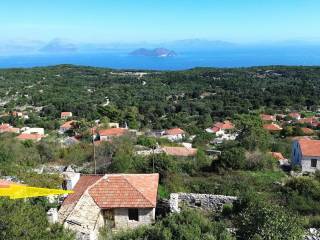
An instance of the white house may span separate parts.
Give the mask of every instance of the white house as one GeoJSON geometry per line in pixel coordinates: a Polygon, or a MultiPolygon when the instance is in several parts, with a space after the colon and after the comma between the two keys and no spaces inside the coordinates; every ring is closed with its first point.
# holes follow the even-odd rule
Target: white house
{"type": "Polygon", "coordinates": [[[320,170],[320,140],[302,139],[300,139],[293,142],[292,151],[292,166],[296,165],[301,166],[303,172],[315,172],[316,170],[320,170]]]}
{"type": "Polygon", "coordinates": [[[185,136],[185,134],[184,130],[183,130],[179,128],[171,128],[173,129],[169,129],[165,130],[162,137],[166,138],[171,141],[178,141],[182,140],[185,136]]]}
{"type": "Polygon", "coordinates": [[[217,137],[214,142],[222,142],[225,140],[235,140],[238,135],[238,134],[234,132],[234,125],[229,121],[225,121],[223,122],[218,122],[214,124],[211,128],[207,128],[206,131],[206,132],[211,133],[215,133],[217,137]]]}
{"type": "Polygon", "coordinates": [[[72,117],[73,116],[72,112],[61,112],[61,119],[67,119],[72,117]]]}
{"type": "Polygon", "coordinates": [[[123,229],[134,228],[143,225],[152,224],[155,220],[155,211],[157,199],[157,194],[159,174],[107,174],[105,175],[82,175],[72,191],[76,192],[67,196],[59,210],[58,220],[67,228],[76,232],[76,239],[87,239],[94,240],[98,239],[99,229],[107,224],[116,230],[123,229]]]}
{"type": "Polygon", "coordinates": [[[21,129],[22,133],[27,134],[35,134],[44,135],[44,128],[33,128],[25,127],[21,129]]]}

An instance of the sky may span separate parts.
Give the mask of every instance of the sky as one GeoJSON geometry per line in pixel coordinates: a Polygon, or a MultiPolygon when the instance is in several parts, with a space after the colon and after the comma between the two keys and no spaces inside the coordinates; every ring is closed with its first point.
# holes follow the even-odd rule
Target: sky
{"type": "Polygon", "coordinates": [[[167,41],[183,39],[199,39],[218,40],[234,42],[271,42],[292,40],[311,41],[320,41],[320,33],[319,29],[320,17],[319,11],[320,7],[320,0],[2,0],[0,4],[0,41],[49,41],[56,38],[65,39],[78,43],[85,42],[97,43],[101,42],[138,42],[167,41]]]}

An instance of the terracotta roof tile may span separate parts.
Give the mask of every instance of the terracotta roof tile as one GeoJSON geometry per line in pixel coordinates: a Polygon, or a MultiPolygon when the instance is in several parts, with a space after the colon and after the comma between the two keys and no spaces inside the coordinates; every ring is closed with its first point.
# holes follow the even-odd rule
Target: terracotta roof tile
{"type": "Polygon", "coordinates": [[[17,139],[24,140],[39,140],[45,136],[41,134],[33,134],[23,133],[21,134],[18,136],[17,135],[17,139]]]}
{"type": "Polygon", "coordinates": [[[171,128],[173,129],[168,129],[165,131],[165,135],[174,135],[183,134],[185,133],[184,130],[183,130],[180,128],[171,128]]]}
{"type": "Polygon", "coordinates": [[[300,146],[301,151],[303,156],[320,156],[320,140],[316,140],[300,139],[298,142],[300,146]]]}
{"type": "Polygon", "coordinates": [[[61,117],[71,117],[72,116],[72,112],[61,112],[61,117]]]}
{"type": "Polygon", "coordinates": [[[65,200],[64,199],[63,205],[66,205],[74,203],[78,201],[82,195],[87,189],[89,187],[103,177],[103,175],[82,175],[79,180],[75,186],[73,190],[74,192],[73,194],[69,194],[65,200]]]}
{"type": "Polygon", "coordinates": [[[302,130],[302,132],[307,135],[311,135],[315,133],[314,132],[313,130],[309,128],[304,127],[300,129],[302,130]]]}
{"type": "Polygon", "coordinates": [[[172,156],[183,156],[181,157],[195,156],[197,152],[197,149],[195,148],[177,147],[164,147],[162,148],[165,153],[172,156]]]}
{"type": "Polygon", "coordinates": [[[213,127],[215,127],[220,129],[225,130],[233,129],[234,127],[234,125],[229,121],[225,121],[223,122],[219,122],[215,123],[213,127]]]}
{"type": "Polygon", "coordinates": [[[71,129],[73,127],[73,123],[75,123],[75,121],[73,120],[69,121],[68,121],[61,125],[60,128],[69,129],[71,129]]]}
{"type": "Polygon", "coordinates": [[[266,121],[276,121],[276,117],[273,115],[261,114],[260,116],[261,120],[266,121]]]}
{"type": "Polygon", "coordinates": [[[281,154],[283,153],[277,152],[271,152],[272,157],[278,160],[282,160],[286,158],[281,154]]]}
{"type": "Polygon", "coordinates": [[[263,127],[265,130],[272,131],[281,131],[282,129],[280,126],[274,123],[270,124],[267,124],[263,125],[263,127]]]}
{"type": "Polygon", "coordinates": [[[156,206],[156,202],[158,185],[159,175],[157,174],[107,174],[89,189],[89,193],[100,208],[152,208],[156,206]]]}
{"type": "Polygon", "coordinates": [[[128,130],[124,128],[111,128],[107,129],[99,130],[98,132],[100,136],[121,136],[125,134],[128,130]]]}

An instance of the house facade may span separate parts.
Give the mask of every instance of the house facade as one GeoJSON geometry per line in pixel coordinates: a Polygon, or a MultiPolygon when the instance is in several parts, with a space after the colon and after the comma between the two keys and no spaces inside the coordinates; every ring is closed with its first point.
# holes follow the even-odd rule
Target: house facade
{"type": "Polygon", "coordinates": [[[103,129],[98,131],[98,136],[99,134],[100,141],[110,141],[114,138],[116,137],[120,137],[128,133],[128,129],[124,128],[110,128],[108,129],[103,129]]]}
{"type": "Polygon", "coordinates": [[[73,116],[72,112],[61,112],[61,119],[67,119],[72,117],[73,116]]]}
{"type": "Polygon", "coordinates": [[[59,222],[67,228],[75,231],[78,239],[83,239],[94,240],[98,238],[99,229],[106,225],[114,229],[123,229],[134,228],[139,226],[153,223],[155,220],[155,210],[157,199],[157,194],[159,174],[107,174],[105,175],[82,175],[74,188],[74,194],[70,194],[64,201],[59,211],[59,222]]]}
{"type": "Polygon", "coordinates": [[[166,138],[171,141],[178,141],[182,140],[185,136],[185,134],[184,130],[183,130],[179,128],[171,128],[173,129],[169,129],[165,130],[162,137],[166,138]]]}
{"type": "Polygon", "coordinates": [[[300,139],[293,142],[292,151],[292,165],[294,166],[296,165],[301,166],[302,171],[305,172],[315,172],[316,170],[320,170],[320,140],[302,139],[300,139]]]}

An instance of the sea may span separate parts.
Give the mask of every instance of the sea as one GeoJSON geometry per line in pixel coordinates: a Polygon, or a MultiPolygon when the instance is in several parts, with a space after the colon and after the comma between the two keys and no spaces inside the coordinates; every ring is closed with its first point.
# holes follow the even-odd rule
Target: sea
{"type": "Polygon", "coordinates": [[[177,56],[171,57],[158,57],[132,56],[125,51],[115,51],[113,50],[107,51],[62,53],[43,53],[0,56],[0,68],[24,68],[56,65],[63,64],[68,64],[118,69],[161,70],[183,70],[198,67],[225,67],[229,68],[240,67],[263,66],[275,65],[298,66],[320,66],[320,47],[252,47],[211,49],[207,50],[176,50],[177,56]]]}

